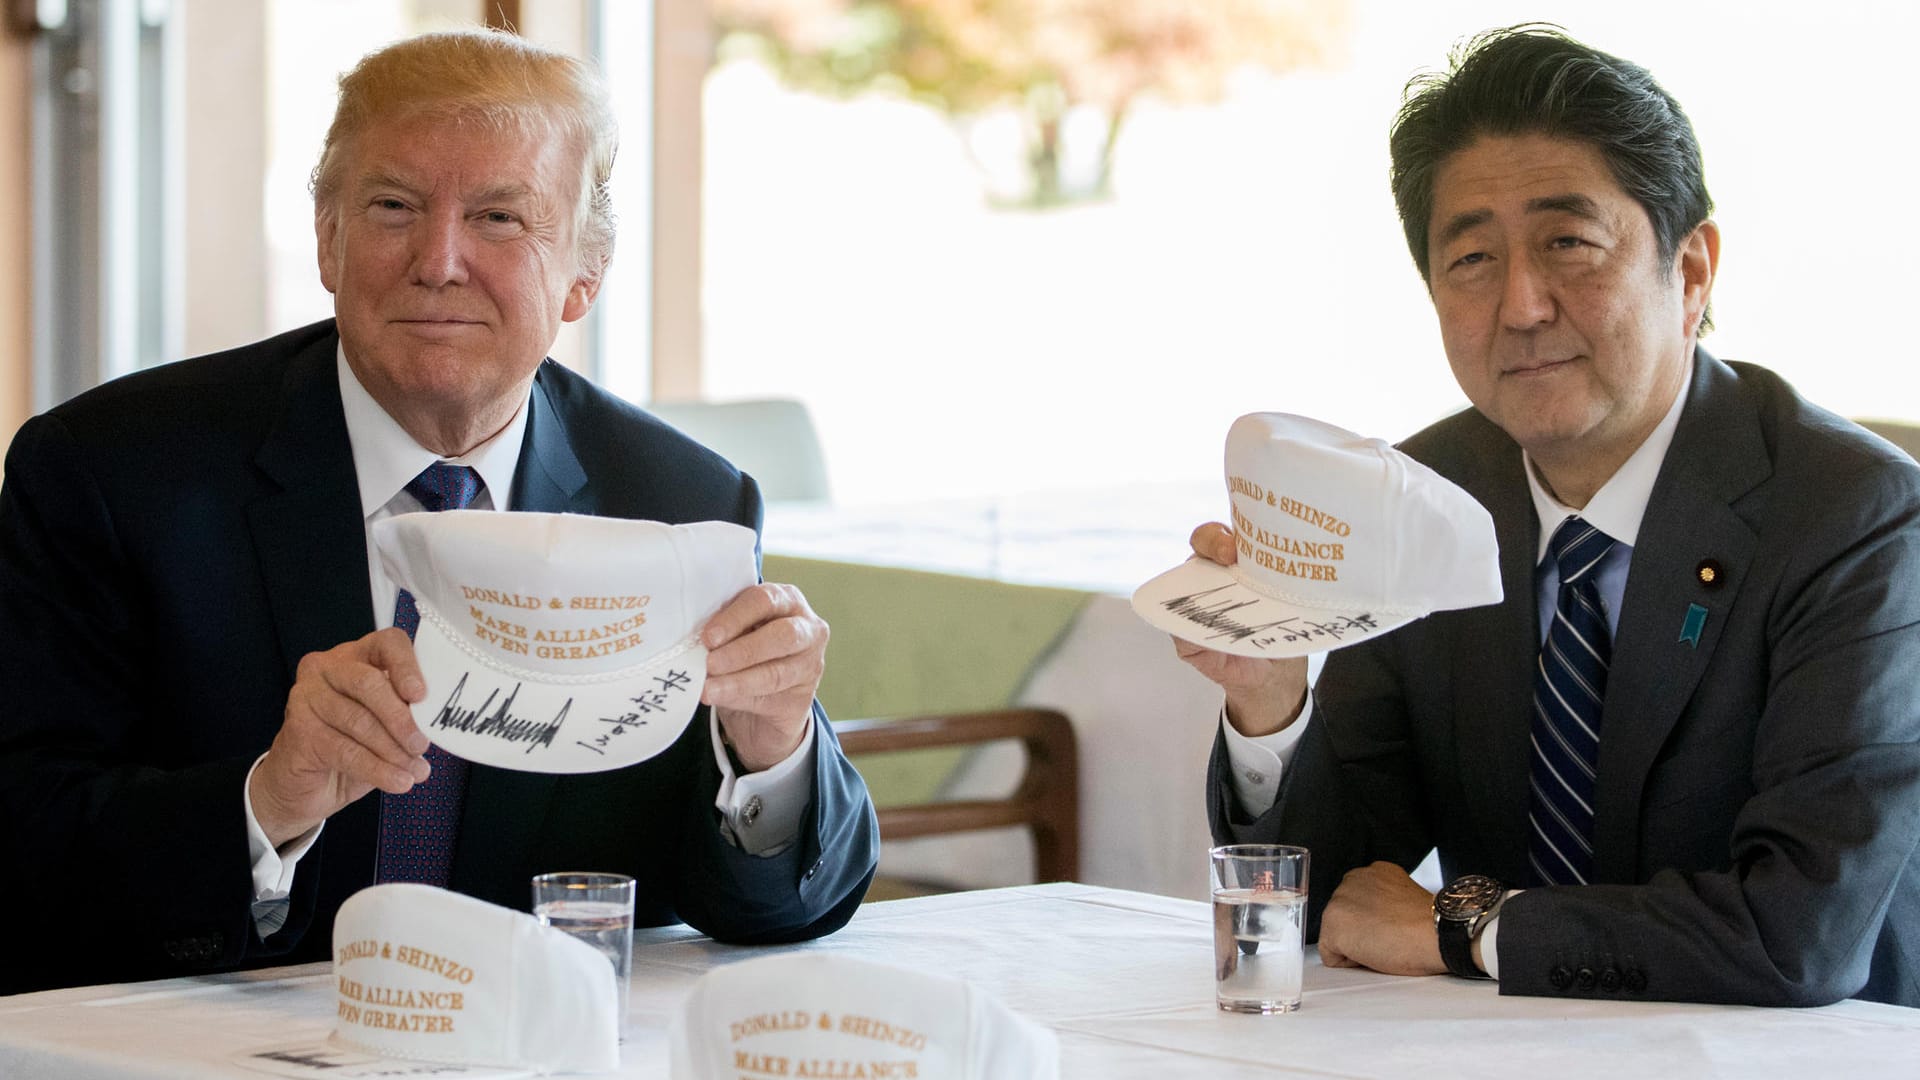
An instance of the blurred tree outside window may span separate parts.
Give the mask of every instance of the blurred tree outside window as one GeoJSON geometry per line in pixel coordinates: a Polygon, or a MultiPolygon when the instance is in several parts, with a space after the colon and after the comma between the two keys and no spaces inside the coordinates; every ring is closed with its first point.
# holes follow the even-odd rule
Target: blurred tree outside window
{"type": "Polygon", "coordinates": [[[923,501],[1171,479],[1208,483],[1235,400],[1211,382],[1212,372],[1266,367],[1275,276],[1266,264],[1293,209],[1261,205],[1274,170],[1292,169],[1296,138],[1274,138],[1346,53],[1349,23],[1346,0],[1220,0],[709,0],[718,42],[704,97],[703,374],[706,397],[797,396],[815,413],[838,500],[855,503],[923,501]]]}
{"type": "Polygon", "coordinates": [[[779,72],[789,86],[843,98],[874,90],[898,93],[933,106],[951,119],[973,147],[976,125],[1000,111],[1015,115],[1022,144],[1020,176],[993,193],[1002,201],[1036,208],[1110,195],[1115,148],[1132,106],[1148,93],[1179,104],[1218,102],[1225,94],[1228,76],[1249,65],[1279,73],[1322,61],[1342,38],[1349,22],[1343,0],[752,0],[711,0],[716,22],[724,35],[721,58],[754,58],[779,72]],[[1079,121],[1091,150],[1077,162],[1066,153],[1070,119],[1079,121]]]}

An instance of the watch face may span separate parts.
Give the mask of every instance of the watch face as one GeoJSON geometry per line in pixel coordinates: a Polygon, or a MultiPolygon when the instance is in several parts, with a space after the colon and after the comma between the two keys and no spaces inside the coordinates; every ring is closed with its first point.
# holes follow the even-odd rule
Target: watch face
{"type": "Polygon", "coordinates": [[[1467,875],[1456,879],[1445,887],[1435,898],[1434,911],[1440,918],[1459,921],[1470,920],[1492,908],[1506,890],[1498,881],[1483,875],[1467,875]]]}

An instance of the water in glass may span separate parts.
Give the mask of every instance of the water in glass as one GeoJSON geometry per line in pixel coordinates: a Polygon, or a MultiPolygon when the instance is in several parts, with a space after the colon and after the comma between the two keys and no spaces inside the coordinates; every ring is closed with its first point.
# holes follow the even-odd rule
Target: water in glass
{"type": "Polygon", "coordinates": [[[607,957],[614,968],[619,996],[618,1016],[623,1020],[627,1016],[628,986],[632,954],[633,922],[630,905],[615,902],[564,900],[537,904],[534,913],[541,921],[593,947],[607,957]]]}
{"type": "Polygon", "coordinates": [[[1222,1010],[1255,1013],[1289,1012],[1299,1007],[1302,994],[1302,925],[1306,901],[1305,893],[1289,889],[1216,888],[1213,894],[1217,1003],[1222,1010]]]}

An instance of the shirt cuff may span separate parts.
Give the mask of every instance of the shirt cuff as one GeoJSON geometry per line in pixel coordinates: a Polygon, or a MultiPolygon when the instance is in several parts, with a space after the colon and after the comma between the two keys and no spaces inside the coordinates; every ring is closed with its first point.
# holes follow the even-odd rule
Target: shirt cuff
{"type": "Polygon", "coordinates": [[[258,820],[251,802],[250,787],[251,777],[265,755],[263,753],[250,768],[243,784],[243,805],[255,902],[281,900],[290,895],[297,863],[313,845],[324,826],[323,821],[278,850],[271,844],[258,820]]]}
{"type": "MultiPolygon", "coordinates": [[[[1490,978],[1496,981],[1499,979],[1497,947],[1497,932],[1500,915],[1496,912],[1485,924],[1479,936],[1482,967],[1490,978]]],[[[1506,893],[1503,904],[1519,894],[1522,890],[1512,889],[1506,893]]]]}
{"type": "Polygon", "coordinates": [[[1257,737],[1244,736],[1228,722],[1224,703],[1220,715],[1220,725],[1224,734],[1231,775],[1230,785],[1239,809],[1249,819],[1260,817],[1272,807],[1277,798],[1281,777],[1311,717],[1313,707],[1312,696],[1309,692],[1296,720],[1280,731],[1257,737]]]}
{"type": "Polygon", "coordinates": [[[720,814],[722,834],[732,843],[750,855],[777,856],[798,839],[805,813],[812,796],[816,734],[811,716],[798,748],[785,759],[762,771],[736,776],[717,717],[710,712],[711,741],[722,779],[713,804],[720,814]]]}

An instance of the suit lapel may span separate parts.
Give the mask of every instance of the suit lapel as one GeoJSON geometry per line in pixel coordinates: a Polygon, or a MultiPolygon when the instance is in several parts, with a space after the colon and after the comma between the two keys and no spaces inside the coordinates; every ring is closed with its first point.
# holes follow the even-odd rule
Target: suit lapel
{"type": "MultiPolygon", "coordinates": [[[[476,765],[470,770],[454,862],[453,885],[461,891],[497,900],[515,895],[525,904],[527,882],[509,880],[522,855],[533,850],[557,781],[555,776],[476,765]]],[[[591,513],[596,510],[584,471],[572,449],[566,428],[544,379],[537,377],[529,401],[528,426],[517,465],[510,504],[515,511],[591,513]]]]}
{"type": "Polygon", "coordinates": [[[279,417],[257,454],[256,464],[278,489],[249,504],[247,515],[289,681],[303,655],[358,638],[374,630],[364,524],[335,367],[336,336],[329,335],[295,357],[288,367],[279,417]]]}
{"type": "Polygon", "coordinates": [[[1749,406],[1741,399],[1733,372],[1701,351],[1688,400],[1657,479],[1633,551],[1620,614],[1604,708],[1595,799],[1595,872],[1601,881],[1635,881],[1639,851],[1641,797],[1650,768],[1711,659],[1754,552],[1757,538],[1730,505],[1769,477],[1772,468],[1749,406]],[[1707,612],[1694,644],[1681,639],[1691,604],[1707,612]],[[1716,583],[1711,589],[1698,580],[1698,569],[1705,559],[1717,564],[1716,583]]]}
{"type": "Polygon", "coordinates": [[[1504,602],[1467,611],[1468,626],[1451,643],[1456,680],[1452,713],[1456,719],[1458,767],[1454,772],[1479,792],[1469,800],[1485,850],[1511,881],[1525,868],[1528,837],[1531,702],[1534,665],[1539,651],[1534,576],[1537,522],[1522,469],[1524,465],[1519,447],[1502,436],[1480,452],[1482,473],[1468,488],[1495,520],[1504,602]]]}
{"type": "Polygon", "coordinates": [[[574,452],[562,417],[552,398],[548,381],[543,377],[552,361],[545,361],[537,376],[530,395],[528,425],[516,471],[512,501],[513,509],[522,511],[592,513],[595,507],[585,473],[574,452]]]}
{"type": "MultiPolygon", "coordinates": [[[[362,510],[336,370],[337,336],[330,333],[295,357],[288,365],[278,419],[256,455],[255,463],[276,488],[247,506],[247,517],[289,683],[302,656],[360,638],[375,629],[362,510]]],[[[325,852],[373,851],[379,801],[371,795],[343,809],[327,822],[325,852]]],[[[327,857],[321,853],[320,909],[330,911],[347,895],[372,881],[374,862],[327,857]]]]}

